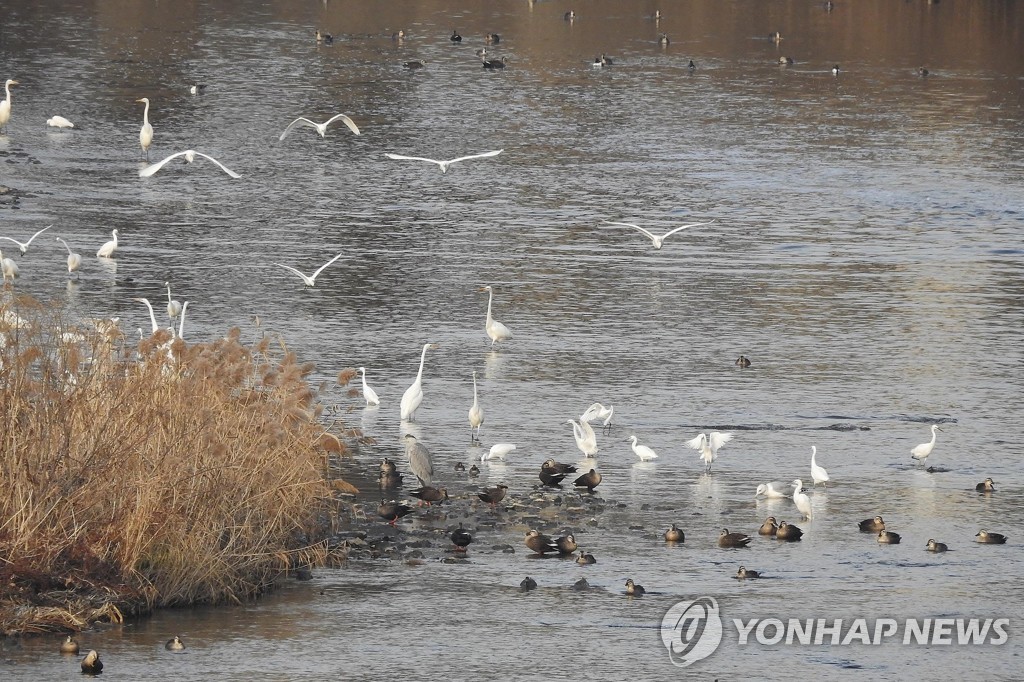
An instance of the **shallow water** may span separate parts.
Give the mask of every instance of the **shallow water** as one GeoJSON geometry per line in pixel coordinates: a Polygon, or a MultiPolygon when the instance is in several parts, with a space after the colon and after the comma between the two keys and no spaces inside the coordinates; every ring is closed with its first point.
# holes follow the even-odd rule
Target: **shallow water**
{"type": "MultiPolygon", "coordinates": [[[[80,317],[119,316],[127,330],[149,324],[136,295],[163,301],[165,280],[188,305],[186,339],[201,342],[237,325],[251,339],[256,317],[331,380],[341,368],[364,365],[384,405],[367,411],[341,387],[327,397],[378,443],[360,448],[345,473],[364,488],[370,522],[342,520],[345,530],[396,535],[373,517],[376,464],[385,455],[402,462],[397,402],[415,375],[422,343],[431,341],[416,432],[430,449],[453,504],[399,524],[401,540],[431,539],[424,565],[361,557],[243,607],[163,611],[141,622],[83,633],[83,645],[100,650],[112,678],[311,679],[405,676],[578,678],[583,672],[662,679],[674,673],[658,629],[670,605],[706,594],[719,600],[724,618],[1011,617],[1011,640],[1002,646],[739,646],[728,631],[719,651],[689,669],[701,675],[748,679],[780,667],[816,677],[1018,679],[1021,668],[1014,618],[1024,605],[1016,583],[1021,507],[1023,164],[1021,19],[1012,3],[842,2],[696,2],[669,7],[656,25],[653,3],[589,2],[570,23],[557,3],[416,3],[109,3],[48,9],[13,0],[0,29],[1,78],[17,77],[11,126],[0,138],[0,182],[21,194],[16,208],[0,203],[0,233],[22,239],[54,223],[24,256],[0,244],[22,267],[14,290],[64,305],[80,317]],[[577,460],[568,420],[596,401],[616,406],[612,434],[598,436],[603,512],[544,527],[572,531],[598,564],[529,559],[520,507],[493,512],[471,503],[481,483],[508,482],[511,502],[524,505],[543,459],[577,460]],[[808,478],[812,444],[833,483],[812,493],[814,515],[802,543],[758,539],[745,551],[714,547],[720,528],[753,533],[768,514],[797,521],[792,501],[754,501],[758,482],[808,478]],[[190,147],[212,155],[243,176],[234,181],[205,163],[173,163],[143,181],[137,140],[143,95],[152,99],[153,161],[190,147]],[[713,428],[734,431],[709,477],[683,441],[713,428]],[[324,140],[308,129],[277,136],[299,114],[321,121],[340,111],[352,115],[364,134],[333,127],[324,140]],[[518,444],[507,465],[485,464],[477,482],[451,472],[502,440],[518,444]],[[466,564],[445,564],[445,533],[462,520],[477,537],[466,564]],[[388,160],[384,151],[444,159],[493,149],[502,156],[454,165],[444,176],[433,165],[388,160]],[[516,337],[492,352],[483,333],[487,283],[495,286],[494,314],[516,337]],[[466,421],[473,370],[479,371],[484,448],[470,447],[466,421]],[[601,221],[635,222],[662,233],[681,222],[709,221],[670,237],[658,252],[639,234],[601,221]],[[878,513],[904,538],[899,546],[880,546],[855,523],[878,513]],[[506,70],[489,74],[473,54],[489,30],[503,37],[489,52],[510,57],[506,70]],[[908,458],[934,421],[943,423],[928,474],[908,458]],[[306,290],[275,262],[312,272],[336,253],[346,254],[306,290]],[[68,284],[58,234],[85,257],[80,279],[68,284]],[[627,442],[632,433],[662,456],[654,463],[638,464],[627,442]],[[116,227],[122,242],[113,264],[92,256],[116,227]],[[665,547],[659,535],[673,521],[687,532],[683,547],[665,547]],[[1003,548],[971,542],[981,527],[1011,536],[1003,548]],[[53,132],[42,123],[57,112],[78,124],[75,131],[53,132]],[[741,563],[772,578],[742,583],[732,578],[741,563]],[[190,646],[171,660],[161,644],[176,633],[190,646]],[[639,600],[622,595],[627,576],[652,592],[639,600]],[[317,25],[338,37],[332,46],[317,46],[311,35],[317,25]],[[972,487],[991,475],[997,494],[978,497],[972,487]],[[952,547],[944,556],[923,551],[931,536],[952,547]],[[567,587],[584,574],[595,590],[580,595],[567,587]],[[616,59],[611,69],[589,66],[601,51],[616,59]],[[517,589],[526,574],[542,586],[527,595],[517,589]],[[419,57],[427,68],[409,73],[400,63],[419,57]],[[187,93],[194,81],[210,86],[201,98],[187,93]],[[741,352],[754,363],[744,371],[732,364],[741,352]]],[[[2,641],[5,679],[48,679],[77,670],[77,661],[56,656],[56,637],[2,641]]]]}

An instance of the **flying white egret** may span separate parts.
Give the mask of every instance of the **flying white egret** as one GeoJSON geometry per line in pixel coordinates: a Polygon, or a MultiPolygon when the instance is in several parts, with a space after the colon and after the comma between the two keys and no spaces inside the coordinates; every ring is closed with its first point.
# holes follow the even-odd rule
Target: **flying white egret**
{"type": "Polygon", "coordinates": [[[422,387],[422,376],[425,360],[427,350],[437,348],[439,344],[433,343],[425,343],[422,349],[421,359],[417,376],[412,385],[404,392],[400,405],[400,416],[403,421],[409,421],[414,420],[416,410],[421,403],[423,398],[422,387]]]}
{"type": "Polygon", "coordinates": [[[593,457],[598,451],[596,440],[596,435],[587,422],[578,423],[571,419],[566,422],[572,424],[574,438],[578,447],[585,457],[593,457]]]}
{"type": "Polygon", "coordinates": [[[806,493],[802,492],[803,485],[801,479],[795,479],[792,484],[794,488],[793,496],[793,500],[798,510],[809,520],[812,516],[811,503],[810,498],[806,493]]]}
{"type": "Polygon", "coordinates": [[[340,253],[323,265],[310,276],[306,275],[294,268],[283,264],[275,263],[274,264],[286,269],[299,276],[303,281],[306,287],[314,287],[316,279],[323,270],[340,258],[344,254],[340,253]]]}
{"type": "Polygon", "coordinates": [[[713,461],[717,458],[717,452],[723,445],[731,440],[733,436],[730,432],[713,432],[706,435],[702,433],[684,444],[688,447],[700,451],[700,458],[705,461],[705,472],[710,473],[713,461]]]}
{"type": "Polygon", "coordinates": [[[47,125],[51,127],[55,127],[60,129],[73,128],[75,127],[71,121],[64,117],[56,115],[46,120],[47,125]]]}
{"type": "Polygon", "coordinates": [[[114,229],[112,232],[112,240],[105,242],[97,252],[97,257],[107,258],[111,257],[118,247],[118,230],[114,229]]]}
{"type": "Polygon", "coordinates": [[[479,442],[479,433],[480,427],[484,422],[484,411],[480,406],[478,401],[477,386],[477,372],[473,371],[473,403],[468,413],[468,419],[471,426],[471,443],[475,440],[479,442]],[[476,434],[473,433],[475,428],[476,434]]]}
{"type": "Polygon", "coordinates": [[[192,163],[197,155],[212,162],[231,177],[237,179],[241,177],[239,174],[228,168],[211,156],[194,150],[185,150],[185,151],[174,153],[160,161],[147,166],[139,171],[139,177],[150,177],[160,170],[166,164],[173,159],[183,155],[187,163],[192,163]]]}
{"type": "Polygon", "coordinates": [[[148,151],[153,139],[153,128],[149,122],[148,117],[148,113],[150,105],[149,99],[144,97],[136,100],[136,102],[145,104],[144,113],[144,122],[140,130],[139,138],[140,144],[146,155],[147,161],[149,161],[149,153],[148,151]]]}
{"type": "Polygon", "coordinates": [[[5,239],[18,245],[21,254],[25,254],[28,248],[36,237],[52,227],[52,224],[34,233],[28,241],[23,243],[13,238],[5,236],[0,237],[0,239],[5,239]]]}
{"type": "Polygon", "coordinates": [[[641,459],[639,460],[646,462],[658,458],[658,456],[654,450],[644,445],[638,445],[638,440],[636,435],[632,435],[630,438],[632,450],[641,459]]]}
{"type": "Polygon", "coordinates": [[[605,406],[600,403],[594,403],[581,415],[580,420],[581,423],[592,421],[596,419],[603,419],[603,428],[610,429],[614,410],[614,406],[605,406]]]}
{"type": "Polygon", "coordinates": [[[665,239],[679,231],[692,227],[712,224],[714,220],[706,222],[687,224],[677,227],[660,236],[654,234],[638,225],[629,223],[605,221],[607,224],[634,228],[648,237],[652,242],[655,249],[661,249],[665,239]]]}
{"type": "Polygon", "coordinates": [[[759,484],[756,490],[755,498],[763,495],[769,499],[779,499],[788,497],[788,493],[783,490],[783,484],[778,481],[759,484]]]}
{"type": "Polygon", "coordinates": [[[501,149],[479,154],[465,156],[447,160],[438,160],[422,157],[407,156],[389,153],[384,154],[389,158],[397,160],[408,160],[423,161],[436,164],[439,166],[442,173],[446,173],[449,166],[455,163],[467,160],[479,158],[492,157],[501,153],[505,150],[501,149]]]}
{"type": "Polygon", "coordinates": [[[931,427],[931,438],[930,442],[920,444],[913,448],[911,452],[912,458],[921,462],[923,466],[931,453],[936,442],[936,431],[941,430],[937,424],[933,424],[931,427]]]}
{"type": "Polygon", "coordinates": [[[340,120],[356,135],[361,135],[360,131],[351,118],[344,114],[337,114],[323,123],[317,123],[306,118],[300,117],[291,122],[285,129],[279,137],[279,141],[284,140],[293,127],[297,126],[314,127],[321,138],[325,138],[328,127],[336,121],[340,120]]]}
{"type": "Polygon", "coordinates": [[[1,250],[0,253],[0,272],[2,272],[4,284],[8,278],[13,279],[19,276],[20,272],[18,265],[14,260],[4,257],[1,250]]]}
{"type": "Polygon", "coordinates": [[[363,396],[366,402],[367,406],[375,405],[379,405],[379,398],[376,392],[366,382],[366,371],[365,367],[359,367],[359,371],[361,372],[363,396]]]}
{"type": "Polygon", "coordinates": [[[171,288],[168,280],[165,284],[167,291],[168,301],[167,308],[168,316],[172,321],[181,313],[182,305],[179,301],[172,299],[171,288]]]}
{"type": "Polygon", "coordinates": [[[486,334],[492,341],[492,348],[495,343],[505,341],[513,337],[511,330],[500,322],[493,319],[492,312],[493,291],[492,286],[488,285],[481,288],[480,291],[487,291],[489,295],[485,327],[486,334]]]}
{"type": "Polygon", "coordinates": [[[4,100],[0,101],[0,132],[4,129],[10,119],[11,113],[11,100],[10,85],[19,85],[18,81],[11,79],[7,79],[5,83],[5,90],[6,96],[4,100]]]}
{"type": "Polygon", "coordinates": [[[62,243],[68,251],[67,266],[69,275],[76,272],[80,267],[82,260],[81,255],[72,251],[64,239],[57,237],[56,240],[62,243]]]}
{"type": "Polygon", "coordinates": [[[830,479],[827,470],[816,464],[816,447],[812,445],[811,472],[813,485],[817,485],[819,483],[827,484],[830,479]]]}
{"type": "Polygon", "coordinates": [[[508,454],[516,449],[516,445],[509,443],[498,443],[493,445],[488,452],[481,455],[481,461],[498,460],[505,461],[508,454]]]}

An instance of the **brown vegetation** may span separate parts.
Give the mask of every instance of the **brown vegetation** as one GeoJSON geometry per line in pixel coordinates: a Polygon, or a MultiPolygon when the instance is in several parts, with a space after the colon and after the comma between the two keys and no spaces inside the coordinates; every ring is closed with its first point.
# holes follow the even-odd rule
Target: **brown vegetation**
{"type": "Polygon", "coordinates": [[[290,567],[322,564],[330,555],[326,532],[334,512],[332,490],[352,491],[345,483],[327,481],[328,458],[345,453],[345,445],[317,422],[322,406],[306,379],[313,368],[265,338],[248,347],[240,342],[238,329],[211,343],[189,345],[163,331],[133,347],[125,343],[115,321],[94,321],[75,328],[22,297],[0,305],[0,633],[81,628],[92,620],[113,620],[157,606],[241,601],[265,590],[290,567]]]}

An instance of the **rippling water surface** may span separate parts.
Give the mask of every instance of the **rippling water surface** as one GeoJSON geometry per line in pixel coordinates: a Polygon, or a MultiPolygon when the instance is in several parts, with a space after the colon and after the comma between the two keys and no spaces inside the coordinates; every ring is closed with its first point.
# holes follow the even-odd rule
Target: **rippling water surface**
{"type": "MultiPolygon", "coordinates": [[[[14,291],[67,307],[76,316],[118,316],[128,330],[149,325],[137,295],[161,300],[164,280],[189,304],[186,339],[201,342],[238,325],[250,339],[255,317],[331,380],[341,368],[364,365],[384,404],[368,411],[339,387],[327,398],[378,443],[360,447],[345,473],[368,492],[355,502],[375,509],[374,468],[383,455],[401,460],[398,401],[415,375],[422,343],[440,343],[426,358],[423,405],[413,429],[429,447],[454,504],[400,523],[400,539],[431,538],[423,566],[395,560],[356,560],[243,607],[165,611],[119,628],[83,633],[115,679],[286,679],[670,677],[676,674],[658,634],[662,616],[678,600],[714,595],[725,618],[1011,617],[1010,642],[994,646],[738,646],[729,629],[720,651],[690,669],[707,677],[758,678],[778,669],[814,677],[1019,679],[1021,468],[1024,149],[1020,19],[1013,3],[835,2],[674,2],[656,24],[653,3],[588,2],[569,23],[559,3],[319,3],[109,2],[62,5],[60,11],[13,0],[0,27],[1,78],[17,78],[12,121],[0,141],[0,181],[20,198],[0,205],[0,233],[22,239],[54,223],[23,257],[14,291]],[[471,505],[480,483],[507,482],[511,501],[524,502],[546,457],[573,462],[579,455],[566,422],[595,401],[615,405],[614,428],[599,438],[600,511],[574,524],[471,505]],[[757,539],[746,551],[715,548],[721,527],[753,533],[767,514],[797,521],[792,501],[754,501],[758,482],[808,478],[812,444],[833,485],[812,492],[814,515],[800,544],[757,539]],[[480,458],[467,435],[472,371],[479,371],[484,443],[516,442],[508,465],[484,465],[478,482],[453,473],[453,464],[480,458]],[[244,177],[234,181],[205,163],[173,163],[141,180],[138,135],[143,95],[152,101],[153,161],[189,147],[210,154],[244,177]],[[571,529],[598,564],[529,559],[522,534],[541,523],[552,534],[571,529]],[[709,477],[683,441],[715,427],[735,432],[709,477]],[[324,140],[308,129],[277,136],[299,114],[322,122],[338,111],[352,115],[364,134],[333,127],[324,140]],[[461,520],[477,537],[466,564],[443,564],[446,531],[461,520]],[[485,283],[495,287],[494,313],[516,337],[492,352],[484,335],[485,283]],[[493,149],[504,154],[451,167],[388,160],[385,151],[444,159],[493,149]],[[683,222],[712,221],[671,236],[660,251],[637,233],[602,221],[636,222],[660,233],[683,222]],[[880,546],[854,524],[878,513],[904,538],[899,546],[880,546]],[[908,452],[942,422],[931,474],[913,465],[908,452]],[[503,36],[489,56],[509,56],[507,69],[487,73],[473,54],[491,30],[503,36]],[[56,234],[85,256],[80,280],[68,283],[56,234]],[[274,262],[311,272],[337,253],[345,254],[308,289],[274,262]],[[638,463],[627,442],[632,433],[661,454],[655,463],[638,463]],[[92,256],[116,227],[122,246],[110,265],[92,256]],[[674,521],[687,532],[683,547],[665,548],[660,532],[674,521]],[[973,543],[981,527],[1011,536],[1003,548],[973,543]],[[160,644],[177,632],[190,646],[171,660],[160,644]],[[772,578],[744,584],[732,579],[740,563],[772,578]],[[42,123],[56,112],[76,122],[74,131],[52,131],[42,123]],[[653,592],[640,600],[622,595],[627,576],[653,592]],[[973,485],[991,475],[998,494],[976,496],[973,485]],[[314,43],[315,26],[337,35],[331,47],[314,43]],[[931,537],[951,545],[944,556],[923,551],[931,537]],[[582,595],[567,588],[583,574],[596,589],[582,595]],[[610,69],[589,66],[601,51],[616,60],[610,69]],[[532,594],[517,590],[525,574],[541,584],[532,594]],[[203,97],[188,95],[195,81],[209,85],[203,97]],[[413,58],[427,63],[414,73],[400,65],[413,58]],[[742,371],[733,362],[741,352],[754,364],[742,371]]],[[[50,679],[77,671],[77,661],[57,658],[55,639],[3,641],[4,679],[50,679]]],[[[343,520],[343,527],[385,534],[383,523],[343,520]]]]}

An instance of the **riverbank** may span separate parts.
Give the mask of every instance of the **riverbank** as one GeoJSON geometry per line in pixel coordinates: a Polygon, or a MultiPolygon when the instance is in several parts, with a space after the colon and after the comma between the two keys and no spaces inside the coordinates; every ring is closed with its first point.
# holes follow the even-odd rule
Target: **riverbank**
{"type": "Polygon", "coordinates": [[[5,484],[0,491],[0,631],[6,635],[81,629],[96,621],[115,621],[159,607],[211,603],[238,603],[262,593],[290,571],[330,563],[341,556],[330,541],[338,494],[355,490],[329,472],[346,451],[343,441],[322,426],[323,393],[307,383],[314,365],[300,362],[283,344],[265,336],[245,344],[238,329],[208,344],[188,344],[164,329],[138,344],[126,340],[115,319],[72,323],[28,297],[7,296],[0,308],[0,468],[5,484]]]}

